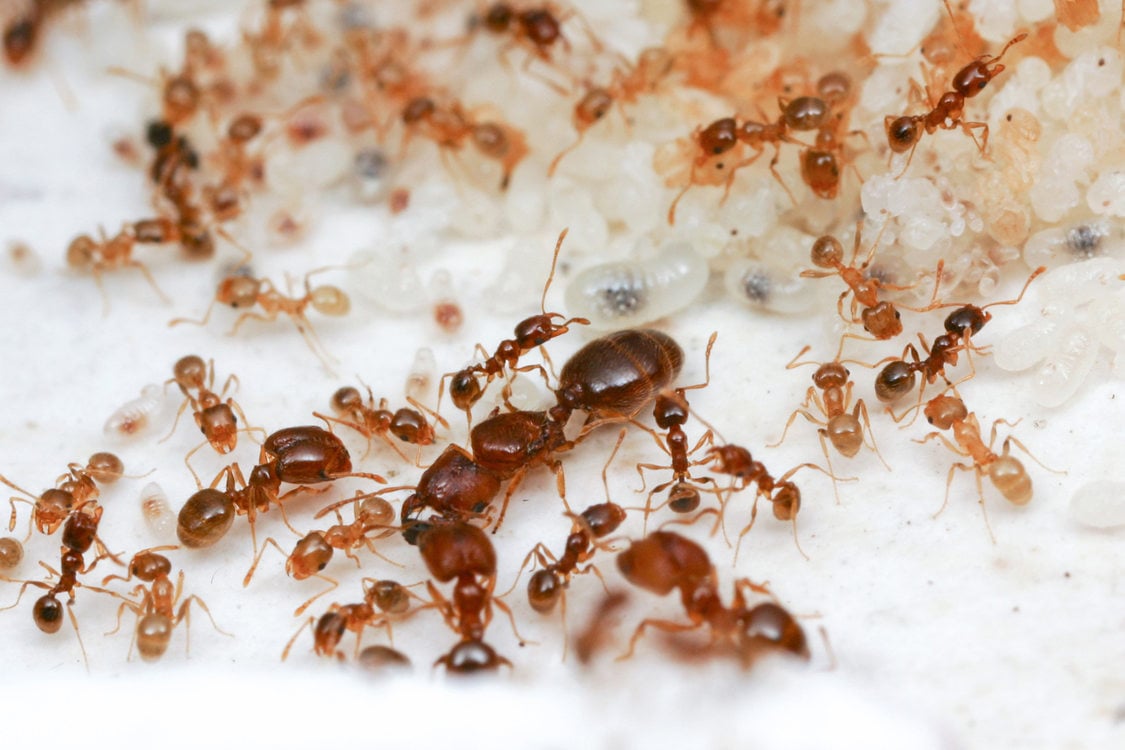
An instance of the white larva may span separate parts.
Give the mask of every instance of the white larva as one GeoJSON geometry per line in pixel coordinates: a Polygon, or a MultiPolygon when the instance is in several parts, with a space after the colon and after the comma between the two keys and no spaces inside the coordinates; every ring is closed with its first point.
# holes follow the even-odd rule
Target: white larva
{"type": "Polygon", "coordinates": [[[148,528],[158,541],[166,541],[171,539],[175,530],[176,522],[176,517],[171,508],[167,497],[160,485],[154,482],[150,482],[141,490],[140,503],[143,517],[148,528]]]}
{"type": "Polygon", "coordinates": [[[1100,345],[1086,329],[1074,326],[1058,339],[1058,350],[1047,358],[1036,372],[1032,390],[1034,400],[1043,407],[1058,407],[1071,398],[1085,381],[1095,361],[1100,345]]]}
{"type": "Polygon", "coordinates": [[[149,429],[157,412],[162,409],[165,400],[163,387],[150,383],[143,388],[140,396],[127,402],[114,411],[104,424],[104,433],[111,438],[129,439],[149,429]]]}
{"type": "Polygon", "coordinates": [[[1085,526],[1101,529],[1109,529],[1125,526],[1125,483],[1109,480],[1095,480],[1080,487],[1071,498],[1069,510],[1072,517],[1079,523],[1085,526]]]}
{"type": "Polygon", "coordinates": [[[699,296],[708,280],[710,270],[705,260],[687,242],[673,242],[662,247],[655,257],[646,260],[612,262],[585,269],[572,280],[565,292],[567,313],[588,318],[592,328],[604,330],[632,327],[659,319],[687,307],[699,296]]]}
{"type": "Polygon", "coordinates": [[[814,290],[808,279],[800,277],[795,270],[788,274],[760,261],[749,258],[740,258],[728,267],[724,277],[724,282],[729,294],[744,304],[762,311],[789,315],[805,313],[811,310],[816,301],[814,290]]]}
{"type": "Polygon", "coordinates": [[[1052,227],[1037,232],[1028,238],[1023,251],[1025,262],[1032,267],[1042,265],[1053,268],[1078,261],[1104,256],[1121,256],[1125,248],[1122,242],[1123,233],[1119,222],[1106,218],[1099,218],[1074,224],[1068,227],[1052,227]]]}

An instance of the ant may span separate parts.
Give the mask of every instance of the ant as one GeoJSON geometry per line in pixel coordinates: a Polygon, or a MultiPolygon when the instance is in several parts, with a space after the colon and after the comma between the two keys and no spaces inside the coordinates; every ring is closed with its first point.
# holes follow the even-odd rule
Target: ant
{"type": "Polygon", "coordinates": [[[176,604],[181,601],[184,572],[181,570],[174,586],[170,577],[171,561],[157,552],[178,549],[174,544],[143,550],[135,554],[128,565],[128,575],[124,577],[116,574],[105,577],[102,582],[103,587],[115,579],[127,582],[135,577],[141,581],[132,591],[132,595],[144,594],[138,602],[126,600],[119,606],[117,627],[106,635],[117,632],[121,624],[121,616],[127,607],[138,617],[133,640],[142,659],[149,662],[159,660],[167,650],[174,628],[182,621],[186,621],[188,638],[190,638],[190,607],[193,601],[206,612],[216,630],[223,635],[230,635],[217,626],[204,600],[193,594],[183,599],[177,612],[176,604]]]}
{"type": "Polygon", "coordinates": [[[9,523],[9,531],[14,531],[17,520],[16,502],[28,503],[33,507],[26,539],[30,538],[33,528],[45,535],[53,535],[67,520],[73,511],[97,500],[100,495],[97,483],[110,484],[124,476],[124,466],[116,455],[106,452],[100,452],[92,455],[85,466],[74,463],[69,464],[67,472],[56,480],[56,487],[45,491],[37,496],[16,485],[0,474],[0,482],[25,495],[32,500],[15,497],[10,498],[11,513],[9,523]]]}
{"type": "MultiPolygon", "coordinates": [[[[690,457],[706,445],[712,445],[714,432],[709,428],[689,450],[688,437],[682,428],[691,412],[686,396],[686,391],[707,388],[710,380],[710,354],[718,335],[714,332],[709,339],[705,354],[705,379],[703,383],[662,390],[657,394],[654,404],[653,415],[657,427],[666,431],[664,437],[642,425],[638,425],[650,433],[660,449],[670,456],[671,462],[668,466],[644,463],[637,464],[637,470],[642,479],[642,491],[644,482],[644,469],[660,471],[671,469],[673,478],[656,486],[649,492],[645,506],[645,522],[651,512],[660,509],[652,507],[652,496],[670,487],[666,504],[675,513],[684,514],[696,511],[701,501],[700,486],[692,481],[690,471],[692,466],[704,464],[704,460],[692,461],[690,457]]],[[[715,483],[711,478],[701,478],[696,483],[715,483]]],[[[719,517],[719,511],[711,509],[699,514],[713,513],[719,517]]]]}
{"type": "MultiPolygon", "coordinates": [[[[960,305],[946,317],[944,324],[946,332],[934,338],[932,345],[928,347],[919,333],[919,341],[926,355],[923,359],[913,344],[908,344],[899,358],[889,358],[889,363],[878,374],[875,381],[875,395],[881,402],[889,404],[901,398],[914,389],[917,373],[921,373],[928,384],[934,384],[939,376],[952,386],[944,372],[945,366],[956,366],[960,351],[984,353],[988,350],[972,344],[972,336],[978,333],[992,318],[987,308],[999,305],[1013,305],[1019,303],[1033,280],[1047,270],[1041,265],[1030,275],[1017,297],[980,306],[970,304],[960,305]],[[911,361],[905,360],[909,354],[911,361]]],[[[899,421],[909,412],[922,407],[924,384],[916,404],[895,420],[899,421]]],[[[969,356],[970,371],[958,384],[975,376],[975,368],[969,356]]],[[[953,303],[934,306],[955,306],[953,303]]]]}
{"type": "Polygon", "coordinates": [[[673,62],[671,55],[662,48],[652,47],[641,52],[635,65],[626,64],[624,68],[616,68],[607,87],[589,86],[581,99],[576,103],[572,112],[572,123],[577,134],[576,140],[556,155],[549,165],[547,176],[552,177],[562,159],[581,144],[587,131],[597,123],[601,121],[615,104],[621,109],[627,103],[634,103],[642,93],[651,93],[671,71],[673,62]]]}
{"type": "Polygon", "coordinates": [[[356,633],[355,658],[359,659],[361,638],[365,627],[384,627],[392,640],[392,619],[400,619],[419,609],[410,610],[410,597],[418,598],[406,587],[396,581],[365,578],[361,582],[364,587],[363,602],[347,605],[333,604],[325,614],[315,621],[311,616],[292,637],[283,651],[282,660],[286,660],[294,643],[305,628],[312,627],[314,642],[314,652],[317,656],[344,658],[343,654],[336,649],[345,632],[350,631],[356,633]]]}
{"type": "Polygon", "coordinates": [[[345,477],[360,477],[384,484],[385,479],[377,474],[353,472],[349,452],[337,436],[317,426],[301,426],[282,429],[268,436],[260,449],[259,462],[250,472],[248,482],[236,462],[221,470],[210,486],[193,494],[180,510],[177,521],[177,534],[182,544],[190,548],[208,547],[219,541],[229,529],[236,514],[248,516],[255,555],[258,551],[255,529],[256,513],[268,511],[272,504],[277,504],[287,526],[297,535],[301,535],[288,521],[281,501],[307,489],[307,485],[329,482],[345,477]],[[300,485],[284,494],[280,493],[282,482],[300,485]],[[226,478],[225,491],[215,489],[226,478]]]}
{"type": "MultiPolygon", "coordinates": [[[[340,550],[360,567],[360,560],[353,552],[362,545],[374,554],[386,560],[377,550],[368,534],[373,531],[381,530],[375,538],[383,538],[393,533],[394,510],[387,501],[370,493],[366,494],[358,491],[352,500],[355,520],[350,524],[345,524],[340,513],[336,511],[338,523],[324,531],[312,531],[302,537],[296,544],[292,552],[286,558],[285,568],[287,574],[296,580],[304,580],[311,577],[317,577],[331,584],[328,588],[312,597],[295,610],[294,616],[300,616],[316,599],[337,587],[339,582],[320,574],[332,559],[335,550],[340,550]]],[[[284,551],[272,537],[266,539],[245,576],[243,585],[248,586],[261,560],[267,545],[271,545],[284,555],[284,551]]]]}
{"type": "Polygon", "coordinates": [[[815,464],[806,462],[794,467],[776,479],[761,462],[753,459],[751,452],[742,446],[730,444],[710,447],[705,459],[712,462],[710,469],[715,472],[732,476],[731,494],[740,491],[754,483],[757,489],[749,522],[740,532],[736,546],[735,558],[736,562],[743,537],[749,533],[755,523],[758,501],[763,498],[771,503],[774,517],[780,521],[792,522],[794,540],[797,550],[805,559],[809,559],[801,547],[798,539],[796,518],[801,506],[801,494],[799,488],[789,480],[796,472],[803,468],[815,469],[829,475],[835,481],[840,481],[832,473],[815,464]]]}
{"type": "MultiPolygon", "coordinates": [[[[817,197],[826,200],[834,200],[838,193],[840,181],[840,163],[843,157],[844,141],[840,134],[846,121],[852,88],[850,80],[846,74],[837,71],[825,74],[817,81],[817,94],[829,108],[829,113],[816,129],[817,133],[814,146],[802,149],[800,156],[800,167],[802,180],[817,197]]],[[[852,130],[845,135],[862,135],[866,140],[866,133],[861,130],[852,130]]]]}
{"type": "Polygon", "coordinates": [[[706,626],[710,628],[712,648],[717,645],[736,654],[746,668],[766,653],[782,652],[806,661],[809,657],[808,643],[803,630],[792,615],[777,603],[769,602],[747,607],[747,593],[772,595],[767,586],[743,578],[735,581],[732,605],[728,607],[719,599],[717,573],[705,550],[693,541],[668,531],[656,531],[640,540],[631,542],[629,547],[617,556],[617,568],[631,584],[662,596],[678,589],[689,622],[685,623],[659,619],[645,619],[637,627],[630,640],[628,649],[618,660],[630,658],[647,628],[652,627],[671,633],[690,631],[706,626]]]}
{"type": "Polygon", "coordinates": [[[1019,440],[1011,436],[1004,440],[1001,454],[997,455],[992,448],[996,441],[998,424],[1016,425],[1001,419],[993,423],[988,444],[984,443],[979,423],[975,414],[968,411],[963,402],[958,396],[939,395],[928,402],[924,409],[927,420],[940,430],[952,430],[954,442],[935,430],[916,442],[923,443],[936,438],[956,454],[970,458],[972,464],[954,463],[948,473],[945,501],[934,517],[940,514],[947,506],[954,473],[958,470],[975,472],[979,500],[990,538],[996,541],[987,517],[981,480],[986,473],[994,486],[1011,504],[1023,506],[1032,499],[1032,483],[1022,463],[1009,453],[1013,443],[1048,471],[1053,471],[1037,460],[1019,440]]]}
{"type": "Polygon", "coordinates": [[[862,447],[866,446],[875,453],[886,468],[890,469],[877,446],[872,433],[867,407],[862,399],[857,399],[853,410],[848,414],[854,383],[850,378],[850,372],[838,359],[832,362],[822,363],[796,361],[812,347],[806,346],[787,364],[786,370],[812,363],[818,365],[812,376],[813,385],[808,388],[804,402],[790,415],[779,441],[766,447],[776,447],[783,442],[789,429],[798,415],[819,426],[818,436],[836,492],[836,499],[839,504],[839,496],[827,444],[831,442],[836,451],[848,458],[854,457],[862,447]],[[810,406],[814,406],[824,419],[814,416],[809,410],[810,406]]]}
{"type": "Polygon", "coordinates": [[[331,370],[330,362],[334,360],[321,343],[306,315],[306,310],[310,307],[323,315],[338,317],[346,315],[350,309],[350,299],[342,289],[331,285],[312,286],[310,280],[315,275],[335,267],[327,266],[306,273],[304,280],[305,295],[298,297],[287,296],[279,291],[270,280],[235,274],[226,276],[219,284],[214,297],[203,318],[199,320],[176,318],[170,322],[169,327],[184,323],[206,326],[216,304],[226,304],[237,310],[259,307],[261,311],[247,310],[239,315],[228,335],[235,335],[245,321],[251,319],[273,322],[281,315],[288,316],[305,340],[311,351],[318,356],[326,368],[331,370]]]}
{"type": "Polygon", "coordinates": [[[406,400],[418,409],[401,408],[391,413],[386,399],[381,399],[376,409],[371,388],[364,383],[369,398],[364,402],[358,388],[347,386],[339,388],[331,397],[331,406],[342,418],[331,417],[314,412],[315,416],[328,423],[332,422],[346,426],[358,432],[367,439],[369,453],[372,439],[377,436],[382,440],[404,460],[409,460],[402,451],[387,435],[392,434],[400,441],[421,447],[433,444],[435,440],[434,428],[419,410],[425,411],[444,427],[449,428],[448,421],[410,397],[406,400]]]}
{"type": "Polygon", "coordinates": [[[259,432],[265,437],[265,430],[259,427],[249,427],[239,430],[237,414],[246,423],[246,415],[232,396],[222,400],[232,384],[238,385],[237,375],[231,374],[226,380],[220,394],[213,393],[215,374],[213,360],[206,364],[198,355],[188,355],[178,359],[173,368],[173,377],[164,384],[175,382],[185,397],[166,440],[173,434],[184,411],[190,406],[196,423],[206,440],[188,453],[184,460],[190,469],[190,457],[208,443],[218,454],[227,454],[237,446],[238,431],[259,432]]]}
{"type": "Polygon", "coordinates": [[[146,265],[131,256],[137,243],[161,243],[167,241],[164,237],[164,227],[144,222],[134,224],[126,223],[116,235],[107,238],[103,230],[99,230],[99,241],[86,234],[80,234],[70,242],[66,254],[67,265],[73,269],[93,274],[103,299],[103,315],[109,312],[109,298],[102,281],[103,273],[126,267],[135,268],[140,271],[161,300],[166,304],[171,304],[170,300],[160,288],[146,265]],[[155,229],[160,231],[160,239],[156,239],[155,229]]]}
{"type": "Polygon", "coordinates": [[[497,670],[501,665],[512,666],[510,661],[496,653],[482,638],[491,620],[493,603],[507,614],[517,638],[523,641],[516,631],[514,618],[509,607],[493,595],[496,581],[496,554],[489,537],[477,527],[461,522],[433,524],[420,535],[418,547],[421,555],[433,579],[440,583],[455,582],[451,601],[444,598],[431,579],[426,582],[431,601],[430,606],[437,608],[448,626],[461,637],[460,642],[435,662],[434,666],[444,665],[447,671],[458,674],[497,670]]]}
{"type": "MultiPolygon", "coordinates": [[[[495,378],[501,375],[506,367],[514,372],[537,370],[548,380],[545,370],[539,365],[518,367],[519,359],[527,353],[568,332],[571,324],[588,325],[589,321],[584,318],[565,319],[561,313],[547,313],[545,309],[546,296],[554,277],[561,248],[569,229],[564,229],[559,235],[554,250],[550,272],[542,292],[540,314],[526,318],[515,326],[514,338],[502,340],[491,357],[478,343],[477,350],[486,357],[483,362],[468,366],[456,372],[443,375],[439,387],[439,402],[444,391],[446,378],[450,379],[449,391],[451,399],[456,407],[465,411],[471,422],[470,409],[482,396],[486,387],[495,378]],[[480,375],[484,377],[484,386],[479,380],[480,375]]],[[[505,390],[505,400],[509,391],[505,390]]]]}
{"type": "MultiPolygon", "coordinates": [[[[944,261],[939,261],[935,277],[934,290],[930,303],[924,307],[911,307],[879,299],[880,290],[898,291],[911,288],[886,283],[875,277],[868,276],[867,272],[886,226],[885,222],[861,265],[856,265],[862,239],[863,220],[859,219],[856,225],[852,256],[849,265],[843,264],[844,250],[839,240],[831,235],[820,236],[814,243],[810,252],[811,262],[821,270],[806,269],[799,274],[805,278],[824,278],[838,275],[848,288],[839,295],[837,302],[838,315],[847,323],[862,323],[865,330],[878,340],[890,339],[903,333],[899,308],[921,313],[941,306],[936,299],[943,275],[944,261]],[[850,294],[850,318],[844,314],[843,303],[850,294]]],[[[840,343],[849,338],[859,338],[852,334],[845,334],[840,343]]]]}
{"type": "Polygon", "coordinates": [[[964,107],[966,99],[976,96],[996,76],[1006,68],[999,62],[1011,47],[1027,38],[1028,34],[1024,32],[1011,39],[997,56],[981,55],[959,70],[954,76],[951,83],[953,90],[943,93],[935,105],[930,102],[929,86],[925,93],[930,111],[924,114],[895,116],[887,115],[884,122],[889,148],[897,155],[909,151],[904,171],[908,167],[923,133],[934,134],[938,129],[953,130],[959,128],[973,139],[983,156],[987,148],[989,129],[986,122],[969,122],[964,120],[964,107]],[[980,143],[973,132],[979,128],[982,132],[980,143]]]}

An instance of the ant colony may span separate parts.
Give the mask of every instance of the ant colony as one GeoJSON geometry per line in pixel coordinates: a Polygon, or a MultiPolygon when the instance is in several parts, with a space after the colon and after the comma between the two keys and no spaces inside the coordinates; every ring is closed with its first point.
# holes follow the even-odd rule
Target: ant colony
{"type": "MultiPolygon", "coordinates": [[[[0,82],[10,111],[38,111],[45,138],[21,123],[0,123],[0,142],[15,144],[0,167],[5,303],[37,322],[13,333],[24,367],[12,367],[0,481],[10,496],[8,536],[0,540],[0,619],[11,650],[40,631],[57,635],[28,651],[100,671],[121,660],[170,661],[189,658],[344,662],[369,672],[509,675],[562,659],[576,670],[664,661],[684,670],[711,661],[755,673],[763,659],[807,672],[858,663],[899,638],[892,622],[859,626],[876,577],[893,597],[930,576],[931,549],[953,549],[978,601],[1008,596],[985,561],[1048,545],[1047,517],[1081,486],[1072,533],[1121,526],[1125,506],[1089,482],[1117,480],[1076,442],[1116,412],[1091,412],[1063,437],[1053,430],[1125,371],[1125,151],[1121,11],[1087,0],[1066,3],[675,0],[645,3],[321,0],[253,0],[208,20],[152,3],[32,2],[5,5],[0,82]],[[80,129],[57,110],[82,114],[80,129]]],[[[1087,604],[1067,589],[1055,609],[1080,613],[1087,604]]],[[[943,614],[956,622],[976,616],[969,600],[943,614]]],[[[921,620],[904,604],[902,628],[921,620]]]]}

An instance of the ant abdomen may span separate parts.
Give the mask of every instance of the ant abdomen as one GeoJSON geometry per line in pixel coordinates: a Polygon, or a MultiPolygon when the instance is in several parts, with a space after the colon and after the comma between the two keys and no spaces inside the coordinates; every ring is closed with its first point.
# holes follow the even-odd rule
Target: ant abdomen
{"type": "Polygon", "coordinates": [[[528,582],[527,590],[529,604],[537,612],[541,614],[547,614],[554,610],[563,592],[565,585],[552,569],[541,569],[534,572],[528,582]]]}
{"type": "Polygon", "coordinates": [[[578,273],[566,290],[567,310],[588,319],[593,328],[613,329],[643,324],[669,315],[691,304],[701,293],[709,277],[708,263],[686,241],[666,244],[654,257],[646,261],[620,261],[594,266],[578,273]]]}
{"type": "Polygon", "coordinates": [[[874,388],[876,396],[881,402],[890,403],[895,401],[910,393],[914,388],[916,380],[916,373],[909,363],[901,360],[895,360],[884,367],[877,376],[874,388]]]}
{"type": "Polygon", "coordinates": [[[1016,505],[1025,505],[1032,499],[1032,483],[1030,478],[1021,462],[1011,455],[999,455],[989,466],[988,471],[990,479],[998,491],[1010,502],[1016,505]]]}
{"type": "Polygon", "coordinates": [[[234,503],[228,495],[215,489],[202,489],[192,495],[180,510],[177,523],[177,535],[181,543],[190,548],[200,548],[212,546],[224,536],[233,524],[235,513],[234,503]]]}
{"type": "Polygon", "coordinates": [[[150,613],[143,616],[138,622],[136,629],[136,641],[137,649],[142,659],[147,662],[158,661],[168,649],[174,627],[172,620],[165,615],[158,613],[150,613]]]}

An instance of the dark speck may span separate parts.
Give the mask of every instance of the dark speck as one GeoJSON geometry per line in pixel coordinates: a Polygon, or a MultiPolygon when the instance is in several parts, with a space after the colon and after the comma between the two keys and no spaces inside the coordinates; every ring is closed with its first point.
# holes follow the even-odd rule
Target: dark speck
{"type": "Polygon", "coordinates": [[[1067,246],[1075,256],[1087,259],[1096,256],[1103,235],[1097,228],[1086,225],[1080,225],[1071,229],[1067,233],[1067,246]]]}

